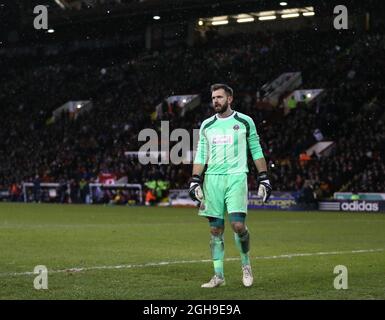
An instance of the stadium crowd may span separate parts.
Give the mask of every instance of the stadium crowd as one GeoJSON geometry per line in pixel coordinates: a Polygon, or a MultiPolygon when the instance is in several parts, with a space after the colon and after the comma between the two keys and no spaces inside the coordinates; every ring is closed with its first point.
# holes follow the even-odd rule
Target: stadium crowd
{"type": "MultiPolygon", "coordinates": [[[[126,156],[125,151],[138,151],[141,144],[138,140],[138,132],[144,128],[153,128],[160,132],[160,120],[170,120],[170,128],[184,128],[190,131],[199,127],[202,121],[212,114],[208,89],[212,83],[226,82],[236,90],[234,108],[249,115],[254,119],[269,166],[274,190],[289,190],[306,193],[310,189],[317,198],[329,197],[337,190],[381,192],[385,190],[384,171],[385,145],[384,120],[385,80],[380,72],[385,69],[385,36],[380,33],[367,33],[357,34],[353,31],[334,35],[313,31],[262,33],[252,37],[241,35],[226,36],[225,42],[230,45],[224,51],[221,42],[209,40],[192,47],[179,47],[132,53],[129,47],[116,48],[82,49],[68,53],[50,54],[42,50],[38,55],[6,57],[0,63],[3,71],[0,77],[0,138],[2,145],[0,152],[0,188],[10,188],[14,200],[21,200],[20,183],[37,179],[42,182],[70,182],[74,191],[72,202],[85,202],[84,189],[89,182],[95,182],[101,172],[108,172],[131,183],[142,183],[156,178],[170,181],[172,189],[187,188],[192,165],[141,165],[135,158],[126,156]],[[301,71],[303,80],[302,88],[325,89],[324,95],[313,104],[300,104],[286,116],[280,108],[260,108],[261,96],[257,93],[263,84],[273,80],[282,72],[301,71]],[[175,106],[168,106],[161,117],[154,116],[155,107],[171,94],[201,94],[202,104],[182,117],[175,106]],[[66,114],[53,122],[51,112],[69,100],[92,100],[93,109],[74,120],[66,114]],[[323,140],[335,141],[329,155],[301,160],[300,156],[317,141],[314,130],[320,131],[323,140]]],[[[249,175],[249,188],[255,188],[254,177],[249,175]]]]}

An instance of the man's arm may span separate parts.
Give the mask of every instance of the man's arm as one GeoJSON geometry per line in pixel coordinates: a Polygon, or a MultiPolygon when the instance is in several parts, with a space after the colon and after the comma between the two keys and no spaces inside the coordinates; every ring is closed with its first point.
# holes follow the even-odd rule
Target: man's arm
{"type": "Polygon", "coordinates": [[[205,123],[202,123],[199,133],[199,137],[196,154],[193,163],[193,175],[196,174],[200,175],[203,173],[204,167],[207,162],[208,154],[208,144],[204,131],[204,127],[205,123]]]}
{"type": "Polygon", "coordinates": [[[204,170],[205,165],[197,163],[194,163],[193,165],[192,176],[196,175],[201,176],[202,176],[202,174],[204,170]]]}
{"type": "Polygon", "coordinates": [[[204,169],[205,165],[207,162],[207,147],[208,147],[206,138],[203,132],[203,124],[201,125],[199,136],[199,140],[196,154],[193,165],[192,176],[190,183],[189,193],[191,198],[194,200],[203,201],[202,182],[202,176],[204,169]]]}
{"type": "Polygon", "coordinates": [[[252,157],[253,160],[259,172],[261,172],[260,168],[265,170],[261,170],[266,172],[266,164],[264,160],[264,157],[262,149],[259,140],[259,136],[257,132],[256,127],[253,120],[250,117],[246,118],[246,119],[249,125],[247,140],[248,144],[252,157]]]}
{"type": "Polygon", "coordinates": [[[267,167],[266,162],[264,158],[262,158],[254,160],[254,162],[258,171],[256,178],[257,182],[258,196],[262,198],[263,202],[266,202],[269,198],[271,194],[272,190],[272,189],[267,172],[267,167]]]}
{"type": "Polygon", "coordinates": [[[259,139],[254,122],[250,117],[249,121],[249,125],[250,129],[248,138],[248,143],[252,157],[258,172],[256,177],[257,183],[258,194],[263,200],[265,203],[269,198],[271,194],[272,188],[268,177],[267,170],[267,166],[266,161],[263,154],[259,139]]]}
{"type": "Polygon", "coordinates": [[[263,158],[265,157],[254,160],[255,165],[257,169],[258,173],[263,172],[267,172],[267,166],[265,158],[263,158]]]}

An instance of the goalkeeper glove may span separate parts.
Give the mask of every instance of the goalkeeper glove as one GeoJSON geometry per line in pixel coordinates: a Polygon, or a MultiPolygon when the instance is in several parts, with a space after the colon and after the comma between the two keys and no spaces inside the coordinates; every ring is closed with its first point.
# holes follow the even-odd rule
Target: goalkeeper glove
{"type": "Polygon", "coordinates": [[[266,202],[269,198],[271,194],[272,190],[268,176],[266,171],[264,171],[257,174],[257,182],[258,196],[261,197],[263,202],[266,202]]]}
{"type": "Polygon", "coordinates": [[[192,199],[201,202],[203,199],[203,192],[201,187],[202,183],[201,177],[198,175],[193,175],[190,181],[190,183],[189,194],[192,199]]]}

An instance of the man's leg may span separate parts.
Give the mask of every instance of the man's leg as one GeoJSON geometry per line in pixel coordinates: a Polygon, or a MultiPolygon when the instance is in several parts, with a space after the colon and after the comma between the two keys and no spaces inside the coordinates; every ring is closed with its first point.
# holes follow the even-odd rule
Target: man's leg
{"type": "Polygon", "coordinates": [[[224,277],[224,265],[223,267],[224,261],[224,220],[216,218],[209,218],[211,235],[210,244],[211,254],[213,262],[215,275],[223,279],[224,277]]]}
{"type": "Polygon", "coordinates": [[[247,287],[252,285],[253,281],[252,272],[250,264],[249,252],[250,244],[250,237],[249,232],[245,224],[245,220],[247,212],[248,199],[247,176],[246,174],[230,175],[228,189],[226,193],[226,203],[228,210],[230,223],[235,234],[234,235],[236,245],[240,253],[242,265],[243,279],[242,277],[243,284],[247,287]]]}
{"type": "Polygon", "coordinates": [[[242,267],[242,271],[243,275],[242,280],[244,286],[249,287],[253,284],[253,277],[252,272],[249,255],[250,244],[250,237],[249,232],[245,224],[245,213],[232,213],[230,215],[231,225],[234,232],[235,243],[237,247],[240,252],[242,267]]]}
{"type": "Polygon", "coordinates": [[[204,198],[200,206],[199,215],[204,216],[209,220],[210,228],[210,247],[214,268],[214,275],[210,281],[202,285],[202,287],[209,288],[217,287],[224,284],[224,274],[223,270],[224,258],[224,239],[223,235],[224,231],[224,215],[226,211],[225,207],[224,198],[225,183],[223,181],[223,175],[206,175],[203,187],[204,198]]]}
{"type": "Polygon", "coordinates": [[[242,266],[250,265],[249,251],[250,245],[250,237],[249,232],[245,224],[245,213],[231,213],[230,216],[231,225],[234,232],[234,237],[236,245],[240,253],[242,266]]]}
{"type": "Polygon", "coordinates": [[[210,288],[217,287],[221,285],[225,284],[224,277],[224,236],[223,238],[224,232],[224,220],[219,218],[209,217],[208,218],[210,225],[210,231],[211,235],[210,244],[211,254],[213,262],[214,271],[214,275],[212,279],[207,283],[203,284],[202,287],[206,288],[210,288]]]}

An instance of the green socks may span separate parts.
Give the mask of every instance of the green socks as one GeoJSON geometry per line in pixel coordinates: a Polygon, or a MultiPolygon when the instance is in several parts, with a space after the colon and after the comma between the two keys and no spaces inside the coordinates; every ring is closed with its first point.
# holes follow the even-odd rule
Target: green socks
{"type": "MultiPolygon", "coordinates": [[[[217,276],[224,278],[224,238],[223,234],[217,236],[211,235],[210,245],[212,258],[214,267],[214,271],[217,276]]],[[[235,242],[237,247],[240,252],[242,266],[250,265],[250,259],[248,254],[249,250],[249,239],[250,237],[247,229],[241,234],[234,233],[235,242]]]]}
{"type": "Polygon", "coordinates": [[[215,274],[219,277],[224,278],[224,270],[223,266],[224,260],[224,241],[223,234],[217,236],[211,235],[210,245],[212,258],[214,267],[215,274]]]}
{"type": "Polygon", "coordinates": [[[242,233],[240,234],[234,233],[235,242],[237,247],[240,252],[242,266],[249,265],[250,265],[250,259],[248,254],[249,250],[249,233],[247,229],[242,233]]]}

